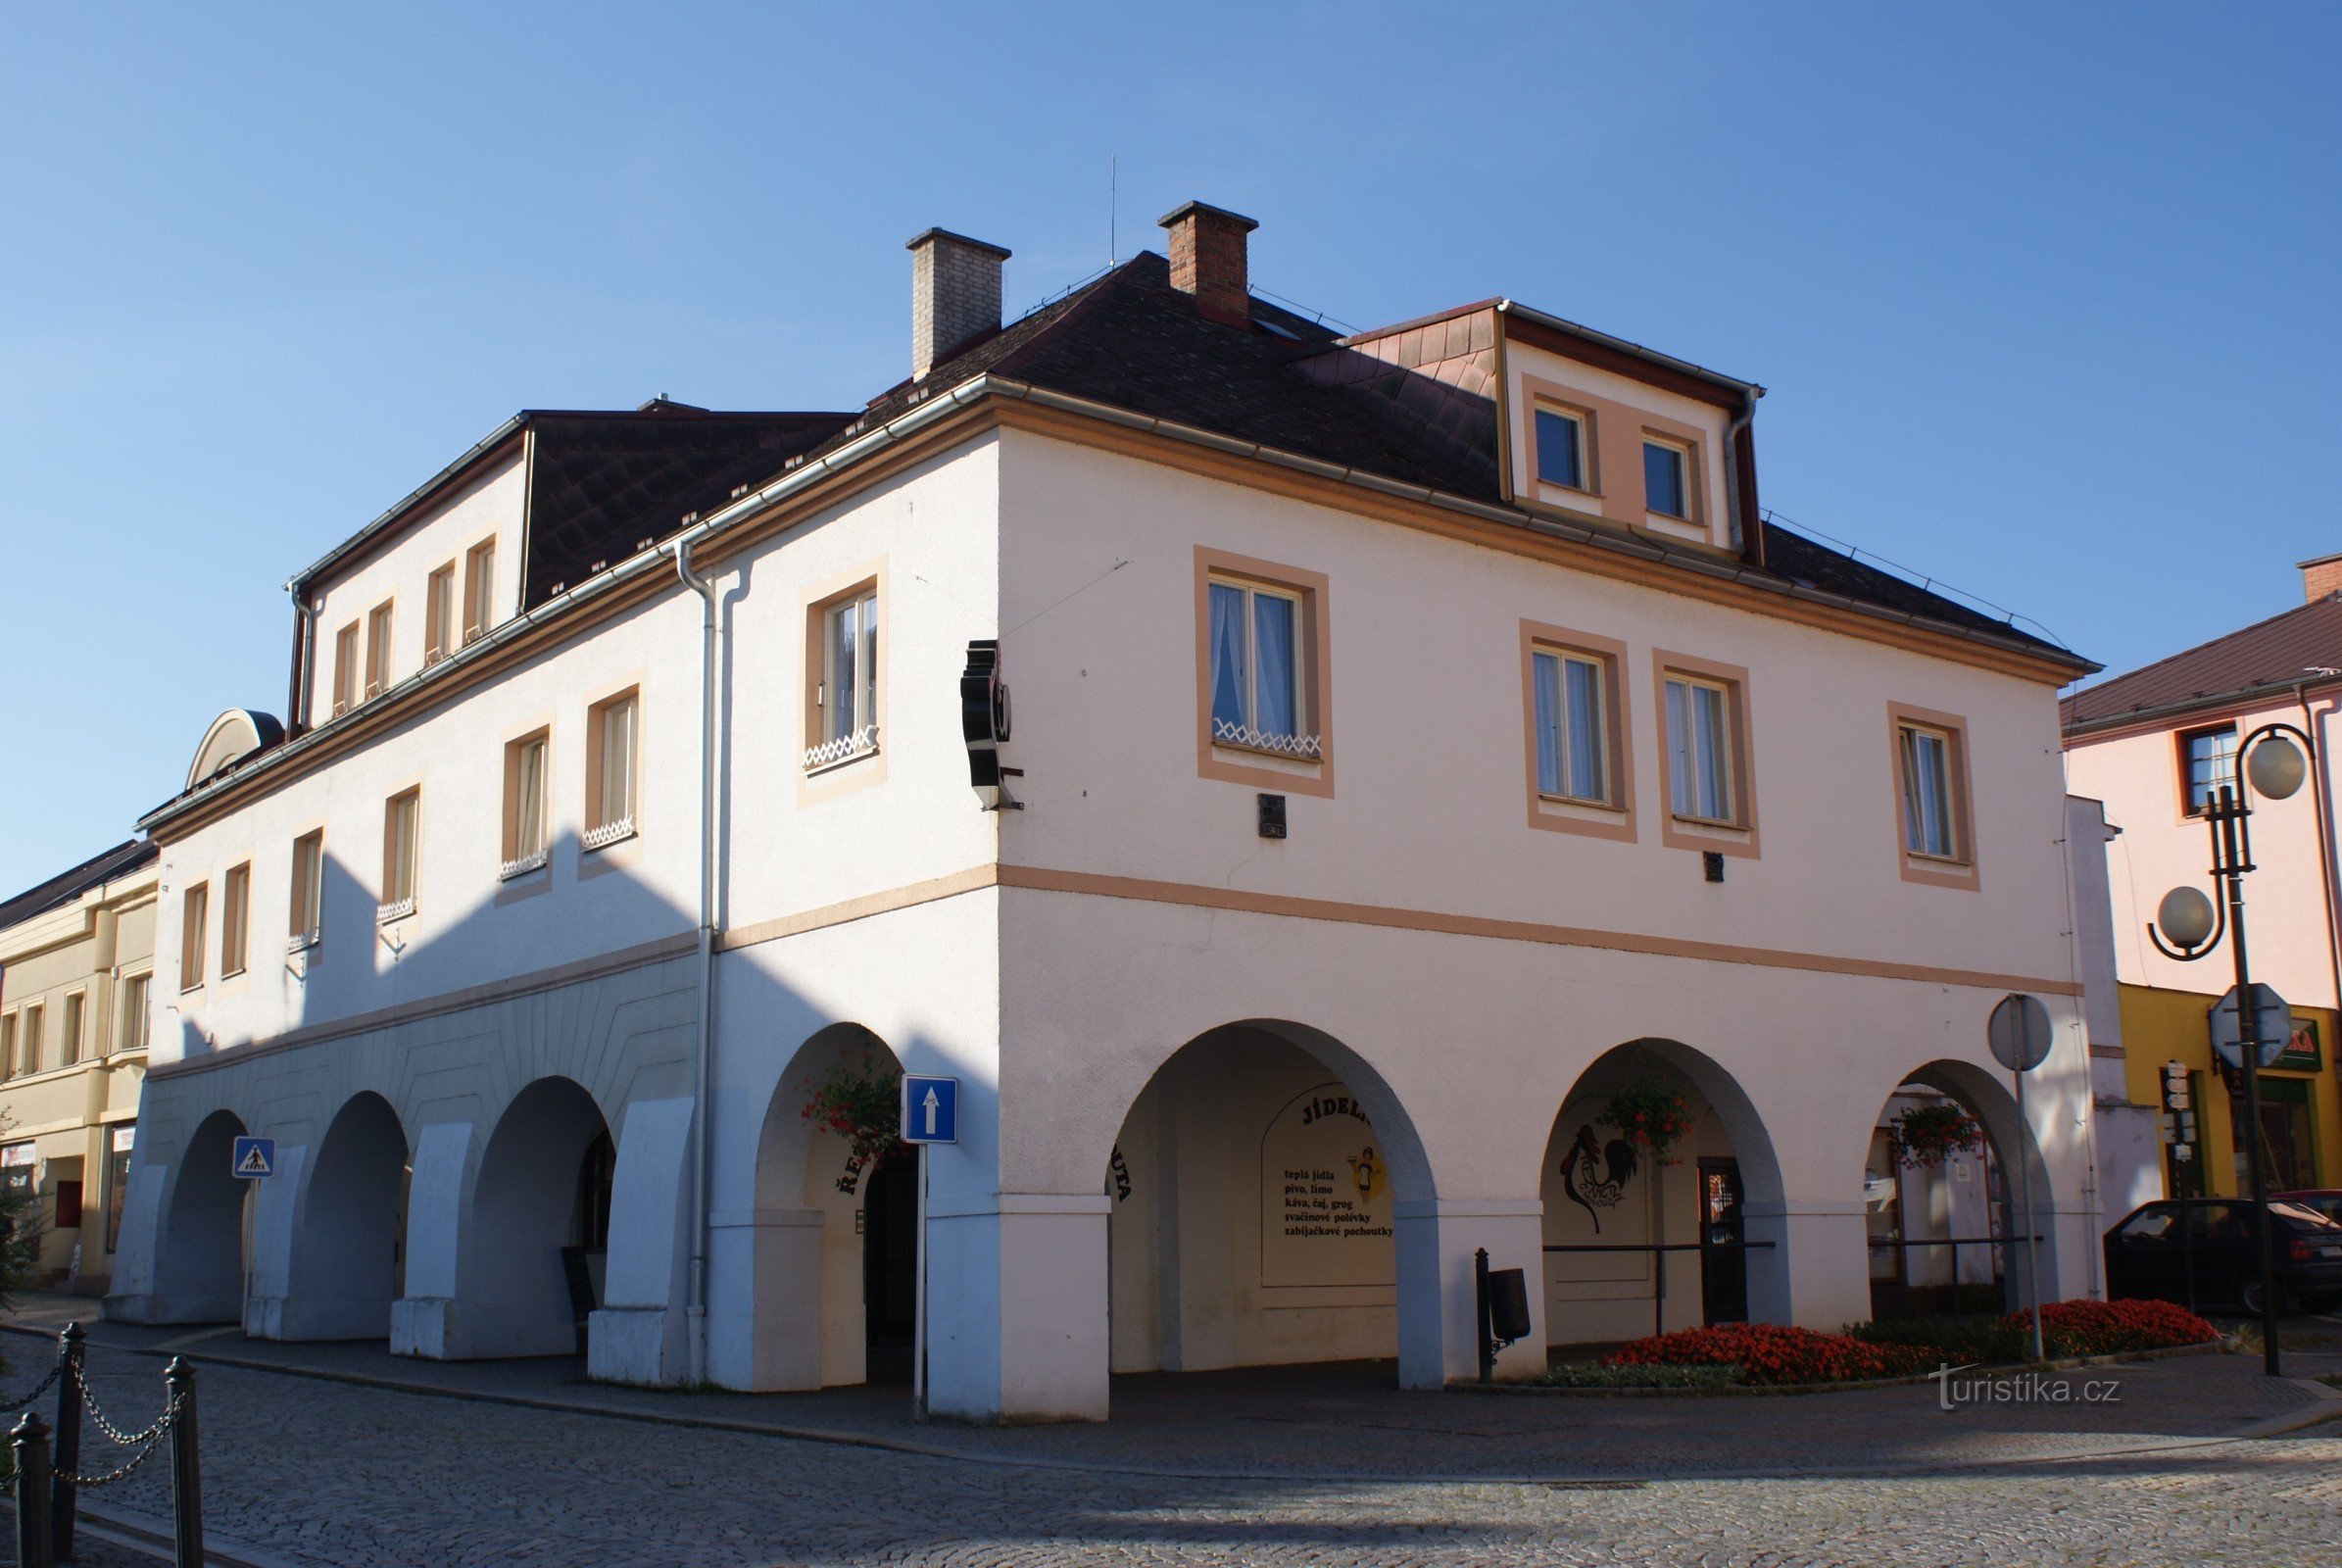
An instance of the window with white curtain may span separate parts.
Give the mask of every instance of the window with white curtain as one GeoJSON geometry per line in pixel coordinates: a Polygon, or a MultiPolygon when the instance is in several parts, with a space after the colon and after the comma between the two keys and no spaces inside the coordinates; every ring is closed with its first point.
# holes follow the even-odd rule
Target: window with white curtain
{"type": "Polygon", "coordinates": [[[1906,723],[1899,727],[1906,848],[1914,854],[1948,859],[1959,858],[1958,823],[1953,795],[1952,741],[1944,731],[1906,723]]]}
{"type": "Polygon", "coordinates": [[[1612,805],[1605,662],[1591,656],[1540,649],[1533,654],[1534,719],[1537,750],[1537,787],[1540,794],[1589,804],[1612,805]]]}
{"type": "Polygon", "coordinates": [[[1298,595],[1262,586],[1213,580],[1208,585],[1210,718],[1213,742],[1313,759],[1320,754],[1317,736],[1306,733],[1308,715],[1303,686],[1302,609],[1298,595]]]}
{"type": "Polygon", "coordinates": [[[419,824],[419,788],[408,790],[386,801],[384,822],[383,868],[378,919],[387,922],[415,913],[419,824]]]}
{"type": "Polygon", "coordinates": [[[1738,816],[1733,785],[1732,693],[1726,685],[1673,673],[1665,681],[1668,755],[1672,811],[1677,815],[1721,824],[1737,825],[1738,816]]]}
{"type": "Polygon", "coordinates": [[[587,794],[587,823],[582,842],[586,850],[598,849],[633,835],[636,831],[639,726],[639,696],[631,690],[600,703],[590,710],[588,723],[589,772],[587,794]]]}
{"type": "Polygon", "coordinates": [[[508,879],[541,867],[546,863],[548,845],[548,733],[542,730],[508,744],[506,760],[506,800],[504,845],[500,876],[508,879]]]}
{"type": "Polygon", "coordinates": [[[822,675],[814,697],[819,713],[818,742],[807,750],[806,764],[809,768],[854,758],[875,749],[877,736],[877,665],[878,607],[874,587],[829,605],[822,612],[822,675]]]}

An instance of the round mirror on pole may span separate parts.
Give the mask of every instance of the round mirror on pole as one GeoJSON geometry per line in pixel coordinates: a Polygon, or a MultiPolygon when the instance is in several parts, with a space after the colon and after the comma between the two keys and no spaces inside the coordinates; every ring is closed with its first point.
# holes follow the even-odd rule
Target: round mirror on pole
{"type": "Polygon", "coordinates": [[[2254,746],[2246,764],[2246,773],[2255,791],[2269,800],[2288,799],[2299,790],[2307,775],[2307,762],[2300,749],[2283,735],[2270,735],[2254,746]]]}
{"type": "Polygon", "coordinates": [[[2216,919],[2216,912],[2211,901],[2202,891],[2192,886],[2182,885],[2169,890],[2159,905],[2156,925],[2161,935],[2181,949],[2192,949],[2202,946],[2212,934],[2216,919]]]}

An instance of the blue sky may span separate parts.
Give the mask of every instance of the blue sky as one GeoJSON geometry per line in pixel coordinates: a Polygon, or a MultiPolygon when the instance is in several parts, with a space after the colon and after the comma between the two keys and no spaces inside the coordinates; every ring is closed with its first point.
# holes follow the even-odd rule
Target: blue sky
{"type": "Polygon", "coordinates": [[[1006,244],[1012,314],[1106,262],[1109,157],[1119,157],[1121,251],[1160,243],[1153,218],[1193,196],[1255,216],[1254,281],[1361,326],[1502,293],[1769,386],[1758,423],[1762,499],[1781,514],[2026,614],[2117,670],[2286,607],[2300,557],[2342,549],[2330,471],[2338,406],[2342,9],[2312,7],[1191,5],[1148,7],[30,7],[0,11],[0,536],[11,593],[0,614],[1,894],[125,836],[136,814],[174,792],[208,719],[229,705],[282,710],[291,621],[282,581],[521,407],[629,407],[656,393],[723,408],[853,408],[905,370],[908,235],[937,223],[1006,244]]]}

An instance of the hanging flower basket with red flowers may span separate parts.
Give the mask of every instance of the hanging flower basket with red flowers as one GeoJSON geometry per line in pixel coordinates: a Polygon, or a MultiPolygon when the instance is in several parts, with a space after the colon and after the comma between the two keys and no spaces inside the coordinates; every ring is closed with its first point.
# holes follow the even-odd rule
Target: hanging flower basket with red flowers
{"type": "Polygon", "coordinates": [[[849,1141],[856,1168],[884,1163],[907,1151],[900,1136],[901,1070],[892,1066],[878,1067],[867,1054],[858,1062],[842,1062],[828,1070],[815,1086],[802,1113],[805,1118],[827,1127],[849,1141]]]}
{"type": "Polygon", "coordinates": [[[1908,1167],[1932,1169],[1940,1166],[1955,1155],[1980,1152],[1983,1142],[1980,1126],[1955,1103],[1939,1102],[1908,1106],[1889,1123],[1889,1140],[1899,1162],[1908,1167]]]}
{"type": "Polygon", "coordinates": [[[1686,1097],[1660,1081],[1648,1076],[1633,1079],[1610,1096],[1600,1113],[1600,1120],[1619,1129],[1623,1137],[1662,1166],[1680,1163],[1669,1156],[1672,1148],[1690,1131],[1692,1115],[1686,1097]]]}

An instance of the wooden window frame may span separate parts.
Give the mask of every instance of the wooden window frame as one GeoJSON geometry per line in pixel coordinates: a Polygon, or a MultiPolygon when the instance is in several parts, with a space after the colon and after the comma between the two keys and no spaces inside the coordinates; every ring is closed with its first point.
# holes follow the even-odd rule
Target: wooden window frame
{"type": "Polygon", "coordinates": [[[1632,745],[1633,728],[1625,675],[1627,649],[1623,642],[1564,627],[1523,619],[1519,624],[1528,823],[1533,828],[1629,842],[1636,840],[1632,745]],[[1538,654],[1586,660],[1601,665],[1608,801],[1599,803],[1544,794],[1538,774],[1535,672],[1538,654]]]}
{"type": "Polygon", "coordinates": [[[377,905],[377,924],[390,924],[414,915],[419,880],[420,841],[420,784],[414,784],[395,792],[384,799],[381,894],[377,905]],[[395,830],[399,808],[410,803],[412,812],[403,882],[397,856],[399,841],[395,830]]]}
{"type": "Polygon", "coordinates": [[[242,976],[249,968],[252,867],[250,860],[246,860],[228,868],[221,874],[220,979],[224,980],[242,976]]]}
{"type": "Polygon", "coordinates": [[[503,789],[499,880],[506,881],[546,869],[550,861],[553,754],[551,725],[541,724],[506,742],[504,749],[503,789]],[[543,748],[538,773],[537,829],[536,844],[526,846],[521,840],[523,759],[531,745],[543,748]]]}
{"type": "Polygon", "coordinates": [[[89,1014],[89,988],[83,987],[67,992],[62,1001],[60,1066],[77,1065],[83,1058],[82,1045],[87,1030],[89,1014]]]}
{"type": "Polygon", "coordinates": [[[456,618],[456,562],[450,561],[433,569],[426,580],[425,597],[425,644],[423,662],[426,668],[445,659],[455,650],[450,641],[450,633],[455,629],[451,622],[456,618]]]}
{"type": "Polygon", "coordinates": [[[44,1070],[42,1060],[45,1038],[46,1001],[26,1004],[21,1010],[19,1040],[19,1075],[32,1075],[44,1070]]]}
{"type": "Polygon", "coordinates": [[[802,597],[803,662],[801,668],[801,732],[795,771],[798,803],[804,807],[883,783],[888,775],[890,749],[886,739],[891,710],[889,684],[894,635],[886,558],[881,557],[842,571],[809,587],[802,597]],[[836,606],[867,594],[875,596],[878,632],[872,677],[874,745],[833,761],[805,765],[805,756],[828,742],[823,687],[827,663],[826,634],[829,612],[836,606]]]}
{"type": "Polygon", "coordinates": [[[331,711],[336,717],[358,705],[361,674],[361,643],[362,621],[354,619],[337,631],[335,638],[335,660],[332,683],[331,711]]]}
{"type": "Polygon", "coordinates": [[[1273,792],[1332,799],[1336,791],[1332,687],[1329,578],[1323,573],[1198,545],[1195,549],[1194,580],[1195,671],[1195,727],[1198,777],[1273,792]],[[1319,755],[1314,760],[1215,741],[1212,724],[1210,588],[1214,580],[1240,586],[1268,589],[1298,601],[1296,643],[1300,703],[1296,718],[1302,733],[1316,736],[1319,755]]]}
{"type": "Polygon", "coordinates": [[[181,895],[179,990],[183,993],[199,989],[205,984],[206,953],[209,937],[210,888],[207,880],[193,883],[181,895]]]}
{"type": "Polygon", "coordinates": [[[292,846],[288,891],[288,952],[311,950],[320,942],[324,861],[324,831],[320,826],[296,836],[292,846]],[[303,870],[305,858],[309,861],[308,879],[305,887],[303,870]]]}
{"type": "Polygon", "coordinates": [[[17,1076],[21,1024],[21,1011],[10,1011],[0,1015],[0,1079],[17,1076]]]}
{"type": "Polygon", "coordinates": [[[391,687],[393,643],[395,635],[395,599],[386,599],[368,611],[366,620],[366,657],[363,692],[365,700],[370,701],[391,687]]]}
{"type": "Polygon", "coordinates": [[[1550,392],[1534,390],[1529,393],[1528,463],[1532,484],[1559,490],[1599,503],[1602,493],[1597,411],[1550,392]],[[1537,420],[1539,414],[1553,414],[1573,419],[1578,423],[1580,484],[1546,476],[1541,469],[1537,420]]]}
{"type": "Polygon", "coordinates": [[[638,838],[642,832],[642,797],[645,710],[639,681],[609,693],[590,704],[586,718],[586,737],[583,851],[596,853],[638,838]],[[627,760],[628,810],[613,817],[606,801],[609,783],[603,762],[608,718],[612,711],[624,705],[632,705],[631,739],[627,760]]]}
{"type": "Polygon", "coordinates": [[[1750,858],[1760,857],[1748,670],[1742,666],[1655,648],[1652,653],[1655,709],[1659,730],[1660,837],[1663,845],[1750,858]],[[1731,821],[1711,821],[1679,810],[1673,796],[1670,732],[1666,689],[1671,677],[1723,688],[1727,692],[1734,815],[1731,821]]]}
{"type": "Polygon", "coordinates": [[[1705,536],[1710,532],[1700,475],[1703,455],[1697,438],[1678,433],[1680,427],[1655,427],[1646,423],[1640,432],[1637,456],[1642,457],[1641,448],[1656,448],[1674,453],[1681,466],[1683,497],[1686,511],[1681,514],[1664,512],[1652,506],[1646,478],[1642,478],[1644,512],[1648,520],[1669,528],[1691,528],[1705,536]]]}
{"type": "Polygon", "coordinates": [[[465,551],[461,609],[462,627],[461,645],[467,645],[485,635],[494,626],[495,607],[495,572],[497,542],[493,535],[472,545],[465,551]]]}
{"type": "Polygon", "coordinates": [[[153,992],[153,973],[150,968],[122,974],[118,983],[118,1015],[113,1043],[107,1054],[146,1051],[150,1036],[150,1010],[153,992]],[[133,992],[143,992],[136,1006],[132,1005],[133,992]]]}
{"type": "Polygon", "coordinates": [[[1968,723],[1964,716],[1892,701],[1887,706],[1893,842],[1902,880],[1918,884],[1974,890],[1979,886],[1968,723]],[[1946,742],[1946,767],[1954,855],[1943,858],[1911,848],[1908,840],[1905,802],[1910,787],[1902,736],[1907,729],[1943,736],[1946,742]]]}
{"type": "MultiPolygon", "coordinates": [[[[2192,806],[2190,799],[2192,784],[2190,774],[2189,742],[2197,737],[2225,734],[2241,742],[2242,728],[2238,721],[2233,718],[2215,723],[2194,725],[2172,732],[2177,788],[2178,820],[2182,822],[2202,822],[2207,808],[2192,806]]],[[[2232,752],[2230,759],[2231,779],[2241,785],[2241,756],[2232,752]]]]}

